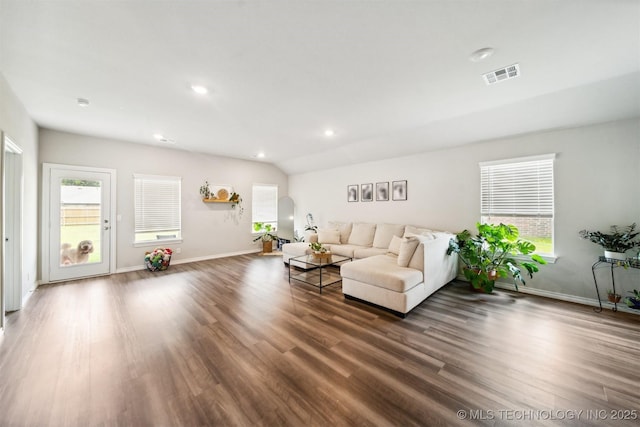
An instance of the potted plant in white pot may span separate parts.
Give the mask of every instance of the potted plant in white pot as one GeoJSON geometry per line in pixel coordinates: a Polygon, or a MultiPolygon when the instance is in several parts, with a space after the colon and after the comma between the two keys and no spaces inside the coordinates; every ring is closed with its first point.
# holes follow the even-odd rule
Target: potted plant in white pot
{"type": "Polygon", "coordinates": [[[636,222],[622,229],[615,225],[610,227],[610,233],[605,233],[598,231],[581,230],[579,233],[580,237],[604,247],[604,258],[624,261],[627,259],[626,252],[629,250],[640,246],[640,241],[636,239],[640,232],[635,232],[636,222]]]}

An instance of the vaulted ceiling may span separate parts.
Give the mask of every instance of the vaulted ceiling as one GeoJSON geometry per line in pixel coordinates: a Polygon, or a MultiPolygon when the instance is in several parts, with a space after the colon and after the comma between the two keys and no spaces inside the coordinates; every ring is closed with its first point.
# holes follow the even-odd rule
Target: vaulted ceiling
{"type": "Polygon", "coordinates": [[[346,0],[234,1],[42,1],[0,0],[0,70],[35,122],[43,127],[152,145],[166,144],[153,138],[160,133],[177,149],[270,162],[291,173],[404,155],[541,130],[583,125],[640,116],[640,3],[636,0],[499,0],[350,1],[346,0]],[[522,75],[490,86],[481,78],[484,73],[517,63],[522,75]],[[470,53],[487,46],[494,49],[493,55],[479,62],[469,61],[470,53]],[[192,85],[206,86],[208,93],[200,96],[191,90],[192,85]],[[78,106],[78,97],[90,101],[87,107],[78,106]],[[330,128],[335,134],[329,137],[324,132],[330,128]]]}

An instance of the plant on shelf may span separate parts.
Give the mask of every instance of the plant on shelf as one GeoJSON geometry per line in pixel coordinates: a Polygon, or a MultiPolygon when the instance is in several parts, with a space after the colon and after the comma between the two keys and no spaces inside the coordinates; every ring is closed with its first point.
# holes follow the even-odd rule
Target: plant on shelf
{"type": "Polygon", "coordinates": [[[633,296],[631,297],[625,297],[624,301],[627,306],[634,309],[640,309],[640,291],[636,289],[637,290],[629,291],[633,296]]]}
{"type": "Polygon", "coordinates": [[[271,224],[266,224],[259,222],[253,224],[254,231],[261,233],[253,239],[253,242],[262,241],[263,249],[263,253],[269,253],[273,251],[273,241],[277,239],[277,235],[272,231],[273,228],[271,224]]]}
{"type": "Polygon", "coordinates": [[[609,301],[613,303],[617,303],[620,302],[621,298],[621,295],[616,293],[612,290],[611,289],[607,291],[608,299],[609,301]]]}
{"type": "Polygon", "coordinates": [[[578,232],[581,237],[604,248],[605,252],[605,258],[619,260],[626,260],[626,256],[625,252],[629,250],[640,246],[640,241],[636,239],[640,232],[635,232],[636,222],[621,229],[617,225],[610,226],[610,233],[605,233],[598,231],[594,231],[582,230],[578,232]]]}
{"type": "Polygon", "coordinates": [[[519,232],[517,226],[501,224],[497,225],[476,223],[478,233],[475,237],[466,229],[450,240],[447,255],[456,253],[463,264],[463,272],[465,276],[475,290],[491,293],[494,289],[496,280],[501,277],[512,277],[517,291],[519,283],[526,284],[522,274],[521,266],[525,268],[530,278],[539,270],[538,265],[547,264],[541,256],[533,253],[536,248],[534,244],[528,241],[519,239],[519,232]]]}
{"type": "Polygon", "coordinates": [[[239,194],[233,191],[228,201],[232,203],[232,209],[236,209],[236,206],[239,214],[241,217],[244,210],[244,208],[242,204],[243,200],[239,194]]]}
{"type": "Polygon", "coordinates": [[[200,187],[200,195],[201,195],[203,199],[210,199],[211,197],[211,192],[208,181],[204,181],[206,182],[201,186],[200,187]]]}

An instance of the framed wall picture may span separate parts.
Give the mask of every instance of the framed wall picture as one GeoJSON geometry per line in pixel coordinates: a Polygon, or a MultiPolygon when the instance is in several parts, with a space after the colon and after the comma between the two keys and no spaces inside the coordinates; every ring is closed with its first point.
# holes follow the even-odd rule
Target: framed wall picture
{"type": "Polygon", "coordinates": [[[372,183],[369,183],[365,184],[361,184],[361,201],[364,202],[369,202],[373,201],[373,185],[372,183]]]}
{"type": "Polygon", "coordinates": [[[347,190],[348,203],[349,202],[357,202],[358,200],[359,186],[357,185],[348,185],[347,190]]]}
{"type": "Polygon", "coordinates": [[[407,183],[406,179],[401,181],[392,181],[392,200],[397,201],[403,201],[407,200],[407,183]]]}
{"type": "Polygon", "coordinates": [[[389,182],[379,182],[377,183],[376,184],[376,201],[389,201],[389,182]]]}

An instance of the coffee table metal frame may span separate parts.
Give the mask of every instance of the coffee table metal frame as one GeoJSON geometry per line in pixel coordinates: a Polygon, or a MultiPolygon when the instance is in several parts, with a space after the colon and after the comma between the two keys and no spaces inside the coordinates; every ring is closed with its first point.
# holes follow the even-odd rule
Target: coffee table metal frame
{"type": "Polygon", "coordinates": [[[352,261],[351,257],[332,254],[331,257],[318,259],[311,254],[289,258],[289,284],[293,279],[319,288],[320,295],[323,288],[342,281],[342,277],[338,274],[327,270],[327,267],[339,267],[343,262],[352,261]],[[292,267],[297,267],[306,271],[296,274],[292,274],[292,267]]]}

